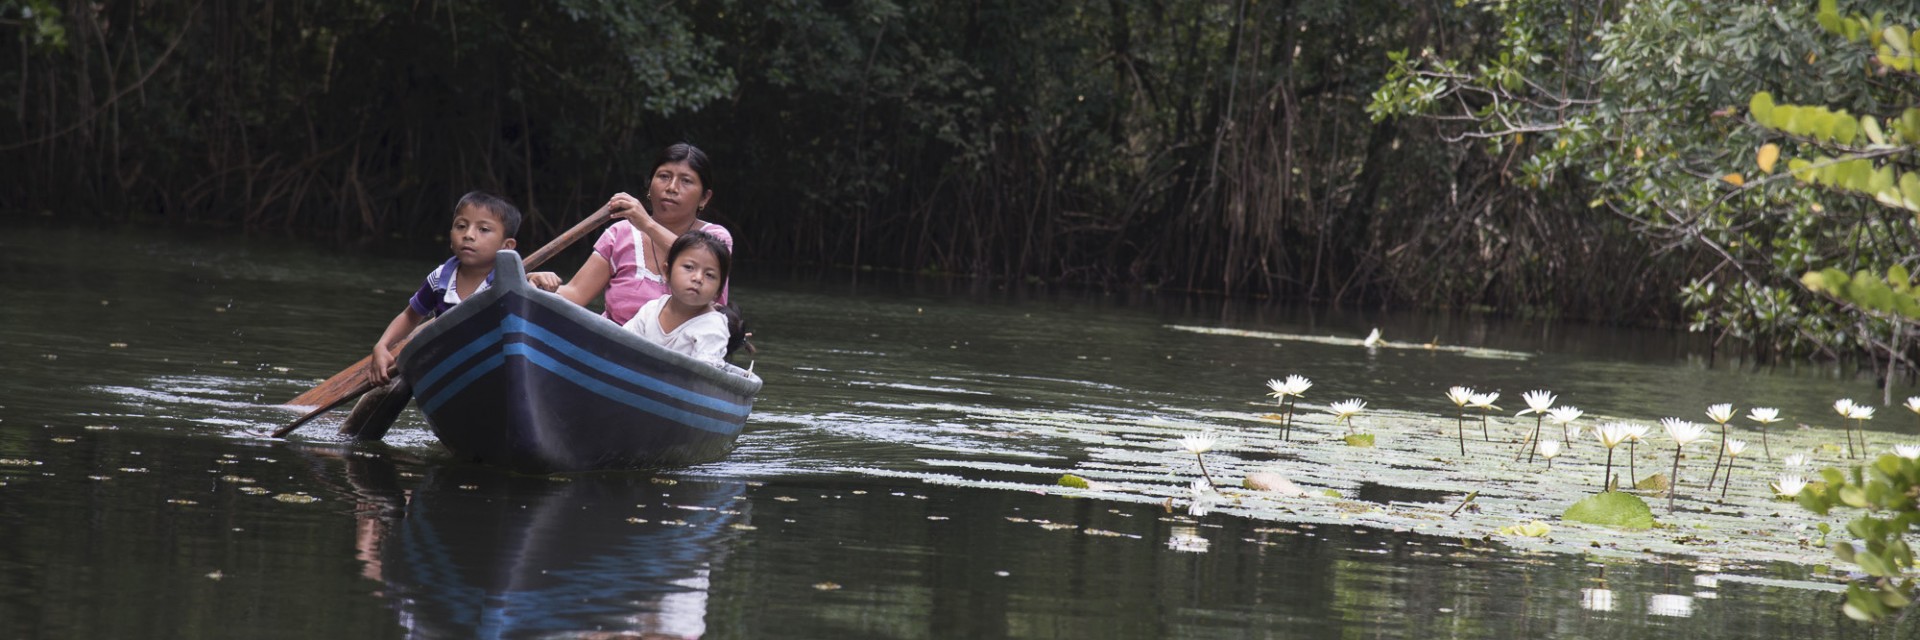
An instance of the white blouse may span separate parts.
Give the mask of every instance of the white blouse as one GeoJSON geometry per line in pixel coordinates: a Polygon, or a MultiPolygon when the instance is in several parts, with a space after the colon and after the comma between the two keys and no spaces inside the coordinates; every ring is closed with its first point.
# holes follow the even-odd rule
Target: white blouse
{"type": "Polygon", "coordinates": [[[730,333],[725,316],[716,311],[710,310],[686,321],[669,333],[661,329],[660,316],[671,294],[646,302],[622,328],[664,347],[716,365],[723,364],[730,333]]]}

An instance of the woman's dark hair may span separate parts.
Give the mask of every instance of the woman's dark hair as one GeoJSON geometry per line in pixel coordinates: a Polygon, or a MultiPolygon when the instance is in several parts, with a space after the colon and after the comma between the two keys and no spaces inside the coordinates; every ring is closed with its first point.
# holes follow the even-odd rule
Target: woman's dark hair
{"type": "Polygon", "coordinates": [[[499,218],[502,227],[503,237],[514,238],[521,223],[523,215],[519,209],[503,198],[480,190],[475,190],[463,195],[454,208],[455,215],[463,208],[470,206],[476,207],[489,211],[499,218]]]}
{"type": "Polygon", "coordinates": [[[708,156],[700,149],[690,144],[682,142],[671,145],[661,151],[654,166],[655,171],[667,164],[677,162],[685,162],[699,176],[703,190],[711,191],[714,185],[710,172],[710,164],[708,156]]]}
{"type": "Polygon", "coordinates": [[[697,246],[705,248],[715,256],[719,267],[719,276],[723,290],[729,280],[731,265],[731,251],[719,238],[703,231],[696,230],[681,235],[669,248],[666,258],[666,263],[670,271],[680,254],[686,250],[697,246]]]}

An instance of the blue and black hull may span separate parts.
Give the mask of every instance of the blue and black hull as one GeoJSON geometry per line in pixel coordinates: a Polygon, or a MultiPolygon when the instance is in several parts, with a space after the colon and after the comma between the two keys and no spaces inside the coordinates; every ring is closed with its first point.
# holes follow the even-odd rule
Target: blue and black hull
{"type": "Polygon", "coordinates": [[[401,373],[412,386],[418,407],[441,442],[456,455],[478,462],[536,472],[648,468],[696,464],[722,458],[735,444],[762,383],[756,375],[733,366],[717,367],[656,345],[561,297],[530,287],[517,252],[501,251],[496,259],[494,286],[464,301],[417,333],[399,356],[401,373]]]}

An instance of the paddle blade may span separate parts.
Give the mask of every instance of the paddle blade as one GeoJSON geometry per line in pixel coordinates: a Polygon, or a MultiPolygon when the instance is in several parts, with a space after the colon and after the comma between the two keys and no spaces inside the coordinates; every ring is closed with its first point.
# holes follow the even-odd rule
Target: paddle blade
{"type": "Polygon", "coordinates": [[[359,362],[342,370],[318,385],[290,400],[284,404],[300,406],[316,406],[337,405],[339,400],[350,393],[356,395],[371,387],[371,380],[366,374],[371,365],[371,355],[363,357],[359,362]]]}

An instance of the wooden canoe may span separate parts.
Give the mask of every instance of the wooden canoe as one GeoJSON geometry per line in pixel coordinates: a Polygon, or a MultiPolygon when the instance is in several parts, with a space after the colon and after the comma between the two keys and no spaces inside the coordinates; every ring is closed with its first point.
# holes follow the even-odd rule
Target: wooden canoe
{"type": "Polygon", "coordinates": [[[519,253],[509,250],[497,254],[493,286],[458,305],[418,332],[399,355],[400,372],[414,389],[416,405],[439,440],[457,456],[477,462],[537,473],[614,469],[639,469],[698,464],[723,458],[734,446],[763,382],[754,374],[733,365],[715,366],[651,343],[586,309],[528,284],[519,253]]]}

